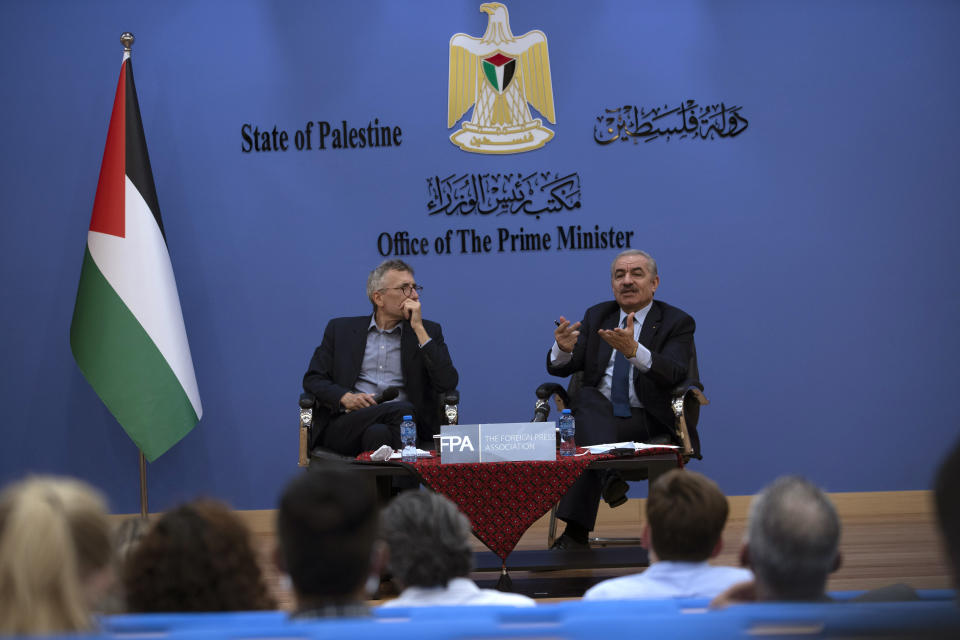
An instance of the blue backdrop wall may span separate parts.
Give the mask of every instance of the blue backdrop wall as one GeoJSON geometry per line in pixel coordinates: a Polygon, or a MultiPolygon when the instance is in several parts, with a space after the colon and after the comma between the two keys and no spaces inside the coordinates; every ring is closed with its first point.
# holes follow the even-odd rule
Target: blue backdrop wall
{"type": "MultiPolygon", "coordinates": [[[[281,485],[296,471],[296,402],[302,373],[329,317],[366,313],[365,276],[383,257],[378,237],[402,231],[431,241],[428,255],[409,257],[423,286],[425,315],[442,323],[461,378],[464,423],[528,420],[556,316],[578,317],[588,305],[609,298],[610,249],[558,249],[560,226],[633,231],[631,244],[658,257],[663,282],[656,295],[695,316],[702,374],[711,403],[701,418],[705,460],[695,465],[733,495],[753,492],[782,472],[803,473],[833,491],[926,489],[941,450],[957,436],[952,378],[960,352],[955,331],[960,315],[954,255],[960,185],[956,160],[960,4],[951,1],[509,2],[510,22],[516,36],[538,28],[547,36],[556,119],[553,139],[539,150],[500,156],[464,152],[450,142],[447,115],[449,41],[456,32],[479,37],[488,23],[476,0],[421,2],[6,2],[0,4],[2,251],[0,482],[31,472],[73,473],[107,490],[116,512],[137,511],[137,451],[78,371],[69,348],[69,325],[121,56],[120,31],[136,33],[133,56],[143,121],[204,408],[199,426],[149,468],[152,509],[200,494],[222,497],[238,508],[271,508],[281,485]],[[561,205],[529,204],[515,214],[437,205],[429,179],[508,173],[576,178],[580,188],[561,205]],[[594,126],[606,110],[631,105],[668,111],[687,102],[740,109],[739,135],[625,135],[612,115],[612,134],[594,126]],[[402,131],[396,147],[317,149],[318,122],[365,128],[373,120],[402,131]],[[294,132],[313,122],[311,151],[244,152],[243,125],[294,132]],[[491,252],[436,254],[433,239],[461,231],[493,236],[491,252]],[[498,251],[498,230],[519,231],[552,235],[550,251],[498,251]]],[[[677,127],[676,113],[648,127],[677,127]]]]}

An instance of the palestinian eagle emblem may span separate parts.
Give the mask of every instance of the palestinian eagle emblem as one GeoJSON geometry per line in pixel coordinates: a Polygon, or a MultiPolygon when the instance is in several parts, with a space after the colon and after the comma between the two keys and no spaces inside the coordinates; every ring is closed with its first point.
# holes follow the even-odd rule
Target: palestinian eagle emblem
{"type": "Polygon", "coordinates": [[[519,37],[514,36],[510,28],[507,6],[494,2],[480,4],[480,11],[489,15],[486,31],[481,39],[458,32],[450,39],[448,109],[448,128],[453,127],[472,106],[473,112],[469,121],[463,121],[460,129],[450,136],[451,141],[465,151],[490,154],[518,153],[540,148],[554,136],[553,130],[544,127],[541,119],[531,117],[530,105],[552,124],[556,124],[547,42],[544,32],[535,29],[519,37]]]}

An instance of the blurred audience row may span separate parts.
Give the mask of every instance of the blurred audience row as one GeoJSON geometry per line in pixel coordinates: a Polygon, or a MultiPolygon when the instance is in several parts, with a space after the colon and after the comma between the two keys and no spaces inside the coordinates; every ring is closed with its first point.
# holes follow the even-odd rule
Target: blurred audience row
{"type": "MultiPolygon", "coordinates": [[[[238,611],[277,608],[265,582],[249,530],[224,503],[198,499],[167,512],[150,524],[139,518],[126,520],[113,531],[103,496],[84,483],[66,478],[33,477],[7,487],[0,495],[0,635],[47,634],[95,629],[94,613],[145,612],[238,611]]],[[[368,602],[386,573],[403,591],[383,607],[488,604],[532,606],[536,603],[526,596],[479,588],[469,577],[472,568],[469,521],[448,498],[428,491],[406,491],[379,511],[375,494],[347,468],[330,467],[298,475],[283,492],[277,514],[276,567],[288,577],[296,598],[294,616],[305,618],[369,616],[368,602]]],[[[832,502],[818,487],[799,477],[782,477],[761,492],[751,504],[746,539],[740,552],[742,568],[714,566],[708,562],[718,555],[729,510],[727,499],[714,482],[695,472],[675,470],[659,478],[649,491],[643,537],[652,565],[640,574],[614,578],[597,584],[584,594],[585,600],[689,597],[714,599],[715,606],[748,601],[826,601],[827,576],[841,565],[840,521],[832,502]]],[[[935,488],[937,513],[956,579],[960,572],[960,448],[956,448],[939,470],[935,488]]],[[[866,600],[907,599],[913,590],[901,585],[864,594],[866,600]]]]}

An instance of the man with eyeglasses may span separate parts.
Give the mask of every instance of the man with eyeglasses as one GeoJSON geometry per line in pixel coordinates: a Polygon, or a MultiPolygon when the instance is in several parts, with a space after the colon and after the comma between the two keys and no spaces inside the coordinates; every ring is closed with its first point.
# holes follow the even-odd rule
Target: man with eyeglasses
{"type": "Polygon", "coordinates": [[[336,318],[328,323],[320,346],[316,348],[303,381],[303,389],[316,395],[318,407],[314,412],[314,426],[310,448],[320,446],[345,455],[356,455],[363,451],[372,451],[386,444],[396,449],[400,447],[400,424],[404,415],[413,415],[418,427],[418,440],[429,440],[439,427],[439,397],[457,387],[458,379],[439,324],[422,318],[420,295],[422,287],[415,282],[413,269],[402,260],[386,260],[370,273],[367,283],[367,294],[373,306],[373,315],[336,318]],[[400,392],[395,400],[378,403],[375,396],[389,387],[396,387],[400,392]]]}

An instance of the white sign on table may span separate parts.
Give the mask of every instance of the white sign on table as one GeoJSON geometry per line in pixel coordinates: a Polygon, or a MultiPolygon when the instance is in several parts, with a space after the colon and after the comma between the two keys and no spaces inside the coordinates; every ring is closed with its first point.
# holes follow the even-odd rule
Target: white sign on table
{"type": "Polygon", "coordinates": [[[441,427],[440,448],[441,464],[513,461],[539,461],[556,459],[556,427],[554,422],[524,422],[522,423],[509,423],[466,425],[445,425],[441,427]]]}

